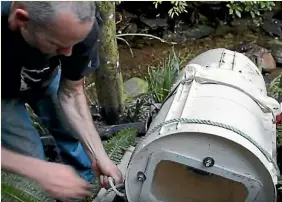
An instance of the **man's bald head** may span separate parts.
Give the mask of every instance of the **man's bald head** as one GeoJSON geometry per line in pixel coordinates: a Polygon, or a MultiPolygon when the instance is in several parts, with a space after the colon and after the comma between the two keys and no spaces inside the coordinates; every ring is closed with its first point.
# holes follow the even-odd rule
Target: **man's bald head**
{"type": "Polygon", "coordinates": [[[31,1],[27,2],[25,1],[16,1],[18,2],[13,2],[9,19],[10,28],[13,30],[18,30],[28,44],[39,49],[42,53],[50,55],[63,55],[70,56],[74,45],[85,39],[90,32],[95,22],[95,2],[91,1],[31,1]]]}
{"type": "Polygon", "coordinates": [[[29,21],[33,27],[40,27],[42,28],[52,23],[60,12],[66,12],[72,15],[76,18],[82,23],[85,23],[93,20],[95,13],[96,8],[95,6],[95,2],[91,1],[15,1],[15,7],[19,7],[27,11],[29,15],[29,21]]]}

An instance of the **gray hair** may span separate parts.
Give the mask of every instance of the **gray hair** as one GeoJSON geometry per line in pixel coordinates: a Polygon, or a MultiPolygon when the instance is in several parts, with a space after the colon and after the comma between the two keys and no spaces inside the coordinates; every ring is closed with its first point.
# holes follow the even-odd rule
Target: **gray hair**
{"type": "Polygon", "coordinates": [[[32,25],[36,27],[44,27],[53,20],[54,20],[57,14],[62,11],[66,11],[71,13],[82,23],[84,23],[93,20],[95,17],[96,6],[94,1],[18,1],[15,3],[21,6],[27,11],[28,11],[30,20],[32,25]]]}

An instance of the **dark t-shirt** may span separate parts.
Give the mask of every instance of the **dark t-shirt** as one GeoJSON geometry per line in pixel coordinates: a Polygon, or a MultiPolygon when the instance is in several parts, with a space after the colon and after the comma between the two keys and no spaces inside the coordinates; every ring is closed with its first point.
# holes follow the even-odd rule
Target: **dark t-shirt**
{"type": "Polygon", "coordinates": [[[91,31],[85,40],[75,45],[73,48],[71,57],[63,56],[48,57],[40,52],[39,50],[31,47],[27,44],[19,32],[12,32],[9,28],[8,23],[8,19],[11,2],[7,1],[5,2],[1,1],[1,12],[2,16],[1,23],[1,71],[1,91],[2,98],[9,97],[15,97],[23,92],[48,86],[48,85],[57,74],[59,67],[61,67],[62,73],[62,77],[72,80],[78,80],[88,75],[97,69],[99,65],[98,46],[98,25],[96,20],[91,31]]]}

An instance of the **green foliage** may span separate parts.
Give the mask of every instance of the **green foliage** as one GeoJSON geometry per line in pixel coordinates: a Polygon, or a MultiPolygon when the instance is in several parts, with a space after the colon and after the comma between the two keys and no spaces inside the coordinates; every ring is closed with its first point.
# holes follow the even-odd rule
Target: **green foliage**
{"type": "MultiPolygon", "coordinates": [[[[173,8],[169,9],[168,13],[170,18],[173,18],[174,16],[175,15],[180,16],[178,15],[185,12],[186,13],[187,13],[186,6],[187,8],[187,4],[186,1],[170,1],[171,5],[172,3],[172,7],[173,8]]],[[[157,6],[163,2],[161,1],[154,1],[153,4],[154,4],[156,9],[159,7],[157,6]]]]}
{"type": "MultiPolygon", "coordinates": [[[[272,10],[272,9],[275,5],[275,1],[228,1],[230,2],[225,5],[229,8],[229,14],[236,18],[236,17],[241,18],[242,14],[245,13],[249,13],[253,18],[261,15],[261,12],[268,11],[272,10]]],[[[178,15],[185,12],[187,13],[186,9],[188,5],[187,5],[186,1],[170,1],[172,7],[169,9],[168,13],[170,18],[173,18],[175,15],[180,16],[178,15]]],[[[154,5],[157,10],[158,6],[163,2],[161,1],[154,1],[153,3],[154,5]]]]}
{"type": "MultiPolygon", "coordinates": [[[[278,96],[281,95],[282,95],[282,85],[281,87],[280,83],[282,80],[282,74],[280,74],[280,75],[273,79],[273,80],[270,84],[268,88],[268,92],[270,96],[276,99],[278,99],[278,96]]],[[[279,125],[277,129],[277,138],[278,142],[277,142],[280,146],[282,143],[282,125],[279,125]]]]}
{"type": "Polygon", "coordinates": [[[20,201],[31,202],[35,202],[35,200],[28,198],[30,197],[25,196],[25,192],[12,186],[8,184],[2,183],[1,189],[2,195],[6,195],[6,197],[2,198],[2,201],[6,200],[7,201],[20,201]]]}
{"type": "Polygon", "coordinates": [[[125,103],[124,112],[125,116],[124,118],[124,122],[137,122],[141,120],[139,119],[143,119],[144,114],[143,113],[144,106],[150,101],[150,96],[147,94],[143,94],[139,96],[138,96],[135,102],[132,102],[132,100],[127,100],[125,103]]]}
{"type": "Polygon", "coordinates": [[[41,201],[43,200],[39,198],[35,195],[32,195],[31,193],[20,189],[13,186],[9,184],[4,183],[2,182],[1,188],[2,196],[1,200],[4,201],[13,201],[30,202],[34,202],[41,201]]]}
{"type": "Polygon", "coordinates": [[[138,130],[129,128],[127,129],[122,130],[119,132],[109,140],[104,143],[104,147],[110,159],[116,163],[116,164],[120,163],[121,160],[124,154],[125,150],[129,147],[134,144],[136,136],[137,136],[137,131],[138,130]]]}
{"type": "MultiPolygon", "coordinates": [[[[277,100],[280,94],[281,96],[282,92],[282,86],[281,88],[280,83],[282,79],[282,74],[280,74],[280,75],[273,79],[271,83],[270,84],[267,89],[268,91],[269,96],[270,96],[277,100]]],[[[279,145],[282,144],[282,125],[279,125],[277,129],[277,138],[278,142],[277,142],[279,145]]]]}
{"type": "Polygon", "coordinates": [[[282,93],[282,86],[281,88],[280,84],[282,77],[282,75],[280,75],[278,76],[272,80],[272,81],[268,87],[268,93],[269,95],[277,100],[279,95],[281,95],[282,93]]]}
{"type": "Polygon", "coordinates": [[[169,58],[164,61],[163,65],[161,65],[157,68],[149,67],[148,72],[148,77],[146,77],[147,82],[148,81],[149,86],[149,90],[152,94],[154,102],[160,103],[166,98],[173,83],[173,81],[179,72],[179,67],[178,58],[176,57],[174,51],[172,55],[171,52],[168,57],[169,58]]]}
{"type": "Polygon", "coordinates": [[[9,201],[32,202],[36,202],[40,201],[45,202],[54,202],[54,200],[43,190],[34,182],[21,176],[1,170],[1,201],[9,201]]]}
{"type": "Polygon", "coordinates": [[[279,125],[277,129],[277,143],[278,145],[282,145],[282,125],[279,125]]]}
{"type": "Polygon", "coordinates": [[[275,6],[275,5],[274,1],[229,1],[231,2],[227,4],[227,6],[229,9],[229,14],[236,18],[236,17],[241,18],[242,14],[245,13],[249,13],[251,16],[253,18],[257,16],[260,16],[262,11],[269,11],[273,9],[271,8],[275,6]]]}

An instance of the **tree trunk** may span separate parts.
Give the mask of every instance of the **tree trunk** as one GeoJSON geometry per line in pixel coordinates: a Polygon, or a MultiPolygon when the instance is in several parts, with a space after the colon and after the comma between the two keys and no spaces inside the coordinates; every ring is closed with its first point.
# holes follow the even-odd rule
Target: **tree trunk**
{"type": "Polygon", "coordinates": [[[108,124],[114,124],[118,121],[120,112],[122,112],[124,100],[123,89],[123,80],[119,63],[119,55],[116,38],[115,10],[115,3],[111,1],[101,1],[97,3],[97,7],[102,20],[100,27],[99,49],[100,59],[101,64],[98,71],[89,77],[89,80],[95,81],[96,91],[97,97],[99,104],[102,108],[102,114],[108,124]]]}

